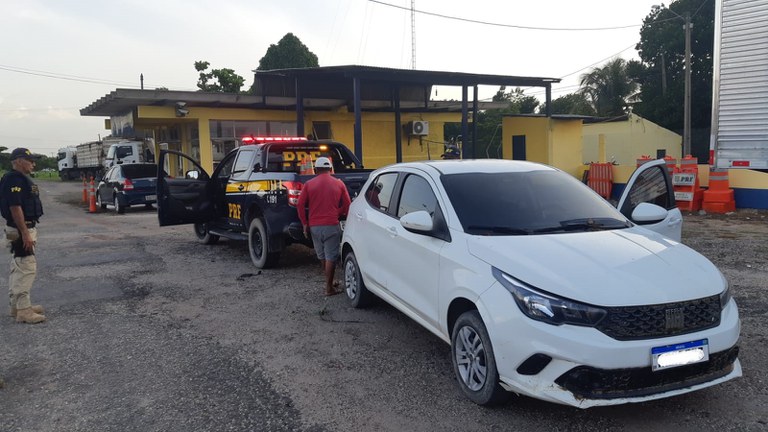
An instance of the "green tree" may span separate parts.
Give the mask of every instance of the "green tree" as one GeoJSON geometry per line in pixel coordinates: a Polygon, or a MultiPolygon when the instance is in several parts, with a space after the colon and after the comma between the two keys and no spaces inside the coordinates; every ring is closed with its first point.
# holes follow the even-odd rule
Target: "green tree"
{"type": "Polygon", "coordinates": [[[664,7],[654,7],[644,21],[640,33],[640,41],[636,46],[642,63],[629,72],[640,85],[639,101],[634,108],[634,112],[668,129],[682,131],[684,126],[685,40],[684,21],[680,17],[690,13],[693,26],[691,30],[691,121],[692,129],[706,129],[710,127],[711,120],[714,29],[714,1],[690,0],[678,0],[671,3],[668,9],[664,7]]]}
{"type": "Polygon", "coordinates": [[[207,71],[210,65],[208,61],[196,61],[194,64],[195,69],[199,72],[199,77],[197,85],[200,91],[211,92],[236,93],[240,93],[242,86],[244,85],[245,79],[234,72],[234,70],[226,68],[222,69],[214,69],[209,72],[207,71]]]}
{"type": "Polygon", "coordinates": [[[579,92],[589,101],[597,116],[617,116],[625,114],[630,103],[636,95],[637,85],[628,74],[627,62],[621,58],[614,58],[601,67],[598,67],[580,77],[580,83],[581,87],[579,92]]]}
{"type": "MultiPolygon", "coordinates": [[[[503,116],[513,114],[530,114],[535,113],[537,108],[540,103],[536,97],[525,95],[522,89],[518,87],[508,93],[505,86],[501,86],[492,99],[495,102],[506,102],[508,106],[501,108],[484,110],[477,113],[474,120],[477,124],[477,147],[474,152],[476,157],[481,158],[491,157],[496,159],[501,157],[500,148],[502,136],[501,127],[503,116]]],[[[456,139],[461,135],[461,123],[447,123],[444,129],[445,137],[456,139]]],[[[469,131],[470,137],[463,141],[471,144],[472,125],[470,124],[469,131]]]]}
{"type": "MultiPolygon", "coordinates": [[[[552,100],[552,114],[570,114],[591,116],[595,116],[596,114],[594,109],[584,94],[580,92],[568,94],[552,100]]],[[[546,113],[546,104],[542,104],[539,110],[539,113],[546,113]]]]}
{"type": "Polygon", "coordinates": [[[307,46],[302,43],[299,38],[291,33],[287,33],[277,44],[270,45],[266,53],[260,60],[257,70],[269,70],[295,68],[319,67],[317,56],[309,50],[307,46]]]}

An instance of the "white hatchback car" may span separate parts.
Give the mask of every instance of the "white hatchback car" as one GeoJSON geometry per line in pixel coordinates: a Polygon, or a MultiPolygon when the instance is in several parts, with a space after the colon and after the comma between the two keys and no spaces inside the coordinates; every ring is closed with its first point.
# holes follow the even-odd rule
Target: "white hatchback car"
{"type": "Polygon", "coordinates": [[[737,345],[740,329],[738,312],[724,276],[709,260],[679,242],[681,219],[663,160],[646,164],[634,172],[617,209],[572,176],[549,166],[527,162],[500,160],[459,160],[396,164],[373,171],[361,194],[352,202],[341,242],[346,295],[355,308],[367,305],[374,295],[386,301],[451,345],[453,367],[460,389],[470,400],[483,405],[501,402],[510,391],[553,402],[581,407],[646,401],[694,391],[741,376],[737,345]]]}

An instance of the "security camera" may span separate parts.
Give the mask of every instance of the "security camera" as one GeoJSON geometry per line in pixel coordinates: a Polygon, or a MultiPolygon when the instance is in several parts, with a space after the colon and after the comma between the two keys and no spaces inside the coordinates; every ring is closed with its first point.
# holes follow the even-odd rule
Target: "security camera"
{"type": "Polygon", "coordinates": [[[184,117],[189,114],[189,110],[186,107],[187,103],[185,102],[180,101],[175,103],[175,112],[177,117],[184,117]]]}

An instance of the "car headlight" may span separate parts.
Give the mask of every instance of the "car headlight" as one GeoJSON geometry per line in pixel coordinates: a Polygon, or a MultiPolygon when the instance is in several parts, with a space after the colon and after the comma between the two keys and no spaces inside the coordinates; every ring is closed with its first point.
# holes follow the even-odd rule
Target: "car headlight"
{"type": "Polygon", "coordinates": [[[494,267],[492,271],[494,276],[512,295],[517,305],[524,314],[532,319],[555,325],[569,324],[592,327],[596,325],[608,314],[604,309],[553,295],[533,288],[494,267]]]}
{"type": "Polygon", "coordinates": [[[721,277],[725,286],[725,288],[720,295],[720,305],[722,311],[730,301],[731,301],[732,297],[729,284],[725,277],[721,272],[721,277]]]}

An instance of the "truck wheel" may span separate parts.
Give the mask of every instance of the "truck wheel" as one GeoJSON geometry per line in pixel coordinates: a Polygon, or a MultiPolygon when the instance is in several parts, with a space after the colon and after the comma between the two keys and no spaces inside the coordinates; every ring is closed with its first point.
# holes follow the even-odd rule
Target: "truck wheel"
{"type": "Polygon", "coordinates": [[[203,223],[194,223],[194,229],[196,236],[201,243],[207,245],[214,244],[218,242],[220,238],[218,235],[212,234],[208,231],[208,225],[203,223]]]}
{"type": "Polygon", "coordinates": [[[264,224],[262,220],[258,218],[254,218],[250,223],[248,237],[249,250],[252,261],[257,268],[266,268],[273,267],[279,259],[280,252],[268,252],[268,238],[264,224]]]}
{"type": "Polygon", "coordinates": [[[123,204],[119,194],[115,194],[114,197],[114,208],[116,213],[120,214],[124,214],[126,210],[124,204],[123,204]]]}

